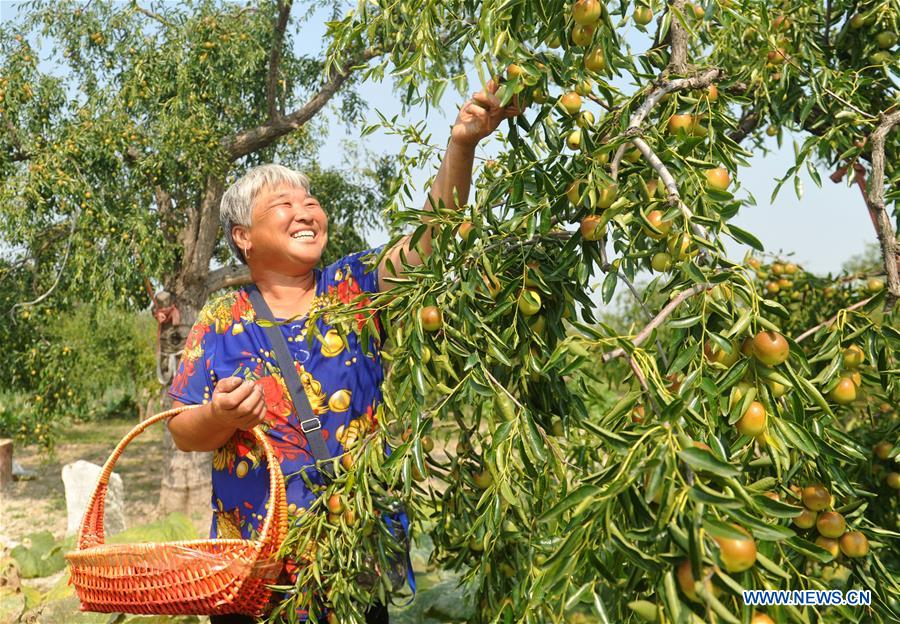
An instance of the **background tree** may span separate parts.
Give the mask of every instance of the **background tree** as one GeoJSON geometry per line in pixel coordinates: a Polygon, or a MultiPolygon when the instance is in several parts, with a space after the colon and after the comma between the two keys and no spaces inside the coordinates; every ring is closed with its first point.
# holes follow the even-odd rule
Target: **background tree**
{"type": "MultiPolygon", "coordinates": [[[[3,241],[18,252],[16,280],[24,282],[3,310],[15,307],[9,332],[16,353],[38,352],[42,371],[65,369],[47,348],[40,324],[27,321],[69,314],[78,301],[122,305],[131,310],[176,307],[178,322],[160,326],[160,382],[168,383],[194,317],[211,292],[248,281],[247,267],[236,266],[219,232],[218,207],[222,192],[246,167],[274,160],[306,171],[331,220],[325,263],[365,247],[364,232],[375,224],[393,171],[389,157],[357,170],[337,171],[317,166],[316,152],[324,147],[325,127],[317,118],[333,100],[348,125],[358,122],[364,105],[354,93],[355,63],[326,68],[320,59],[293,54],[291,41],[305,18],[296,15],[291,25],[291,1],[253,6],[203,1],[152,5],[132,3],[34,2],[0,38],[0,181],[3,241]],[[53,53],[50,71],[44,71],[27,34],[39,34],[53,53]]],[[[164,509],[206,504],[206,456],[182,454],[171,445],[162,498],[164,509]]],[[[57,387],[63,379],[40,378],[13,385],[35,392],[48,414],[59,414],[76,405],[57,387]]],[[[358,61],[365,62],[374,52],[358,49],[358,61]]]]}

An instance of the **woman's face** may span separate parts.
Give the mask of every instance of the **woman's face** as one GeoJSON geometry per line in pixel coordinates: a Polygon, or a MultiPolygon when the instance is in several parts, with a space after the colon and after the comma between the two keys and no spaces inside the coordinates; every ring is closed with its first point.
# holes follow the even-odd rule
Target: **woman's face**
{"type": "Polygon", "coordinates": [[[303,188],[283,184],[273,188],[265,187],[257,195],[253,203],[250,228],[235,226],[233,230],[234,240],[246,251],[249,246],[249,263],[288,274],[309,271],[319,263],[327,241],[328,221],[327,216],[318,201],[303,188]]]}

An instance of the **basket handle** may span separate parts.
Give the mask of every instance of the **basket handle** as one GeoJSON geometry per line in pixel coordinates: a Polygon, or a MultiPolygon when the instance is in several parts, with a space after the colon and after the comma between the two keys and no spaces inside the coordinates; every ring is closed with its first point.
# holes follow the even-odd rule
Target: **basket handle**
{"type": "MultiPolygon", "coordinates": [[[[98,480],[82,521],[76,541],[78,550],[104,544],[104,524],[105,502],[109,479],[115,464],[127,445],[150,426],[185,411],[199,407],[201,405],[183,405],[157,414],[148,418],[137,425],[121,440],[103,466],[98,480]]],[[[264,451],[267,461],[270,480],[270,493],[266,517],[258,539],[261,551],[270,556],[276,553],[287,532],[286,490],[280,464],[266,435],[259,427],[255,425],[251,432],[264,451]]]]}

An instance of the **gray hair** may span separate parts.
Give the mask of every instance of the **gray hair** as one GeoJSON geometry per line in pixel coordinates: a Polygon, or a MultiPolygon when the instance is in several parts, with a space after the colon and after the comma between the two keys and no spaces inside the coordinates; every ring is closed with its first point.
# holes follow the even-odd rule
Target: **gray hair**
{"type": "Polygon", "coordinates": [[[232,228],[236,224],[250,228],[253,202],[263,188],[274,188],[280,185],[286,184],[294,188],[303,188],[309,193],[309,178],[302,173],[278,164],[265,164],[251,168],[224,192],[220,206],[220,221],[228,244],[237,259],[244,264],[247,264],[242,251],[233,240],[232,228]]]}

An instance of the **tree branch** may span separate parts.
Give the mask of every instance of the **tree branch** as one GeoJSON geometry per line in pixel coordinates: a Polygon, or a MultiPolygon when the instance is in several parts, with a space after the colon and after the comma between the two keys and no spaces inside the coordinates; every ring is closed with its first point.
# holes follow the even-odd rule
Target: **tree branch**
{"type": "Polygon", "coordinates": [[[895,125],[900,124],[900,110],[893,113],[881,116],[881,121],[874,132],[870,136],[872,159],[872,171],[869,183],[868,202],[876,214],[876,230],[881,247],[884,264],[887,275],[888,296],[886,302],[886,308],[889,312],[900,297],[900,275],[898,275],[897,256],[898,248],[896,236],[884,205],[884,177],[885,155],[885,138],[895,125]]]}
{"type": "Polygon", "coordinates": [[[798,343],[814,334],[823,327],[831,325],[838,317],[841,313],[845,313],[853,311],[862,307],[871,301],[875,297],[869,297],[841,310],[836,314],[827,320],[805,331],[794,340],[798,343]]]}
{"type": "Polygon", "coordinates": [[[677,205],[687,221],[695,235],[708,241],[709,237],[707,230],[693,221],[693,213],[687,205],[681,200],[679,190],[676,182],[667,168],[643,139],[635,137],[632,142],[642,154],[652,168],[656,171],[666,188],[668,195],[668,203],[671,205],[677,205]]]}
{"type": "Polygon", "coordinates": [[[288,23],[293,0],[278,0],[278,14],[276,18],[272,46],[270,53],[266,90],[268,117],[272,121],[279,113],[276,106],[276,97],[278,73],[282,52],[285,31],[288,23]]]}
{"type": "Polygon", "coordinates": [[[224,190],[224,181],[217,176],[211,176],[207,178],[199,209],[199,221],[197,225],[196,239],[191,256],[186,258],[189,275],[203,275],[208,272],[210,259],[212,258],[218,238],[220,226],[218,215],[221,200],[224,190]]]}
{"type": "MultiPolygon", "coordinates": [[[[860,192],[868,211],[869,215],[877,236],[879,229],[878,218],[875,210],[869,200],[867,186],[865,166],[855,161],[852,165],[854,180],[860,192]]],[[[851,167],[845,166],[840,168],[829,177],[835,183],[841,183],[851,167]]]]}
{"type": "Polygon", "coordinates": [[[205,279],[205,286],[206,296],[220,289],[249,284],[251,280],[249,268],[243,265],[229,265],[209,272],[205,279]]]}
{"type": "Polygon", "coordinates": [[[687,72],[688,37],[681,21],[684,14],[684,0],[670,0],[668,4],[670,13],[675,13],[671,15],[669,30],[670,34],[669,38],[671,51],[669,63],[665,73],[672,72],[679,74],[683,74],[687,72]]]}
{"type": "Polygon", "coordinates": [[[142,8],[136,1],[132,1],[132,8],[136,11],[170,28],[175,29],[175,25],[158,14],[148,9],[142,8]]]}
{"type": "Polygon", "coordinates": [[[740,119],[736,130],[729,134],[729,138],[736,143],[740,143],[756,129],[760,121],[760,116],[757,111],[745,108],[740,119]]]}
{"type": "MultiPolygon", "coordinates": [[[[651,90],[643,104],[632,114],[627,127],[623,134],[638,135],[644,121],[656,105],[670,92],[688,89],[697,89],[707,87],[722,75],[722,71],[716,67],[698,73],[692,77],[672,80],[664,80],[658,81],[655,88],[651,90]]],[[[618,148],[612,160],[610,168],[612,178],[616,180],[620,163],[625,151],[625,143],[618,148]]]]}
{"type": "Polygon", "coordinates": [[[287,115],[279,115],[263,124],[254,128],[244,130],[224,140],[223,145],[231,160],[235,160],[269,145],[278,138],[295,130],[307,122],[325,106],[349,77],[354,68],[365,63],[383,52],[379,49],[370,48],[348,61],[338,70],[332,73],[316,94],[300,108],[287,115]]]}
{"type": "MultiPolygon", "coordinates": [[[[706,283],[701,283],[681,292],[664,307],[631,341],[635,347],[640,346],[650,335],[677,307],[687,299],[713,286],[712,284],[706,283]]],[[[608,362],[626,354],[626,350],[620,347],[613,350],[607,353],[602,356],[602,362],[608,362]]]]}

